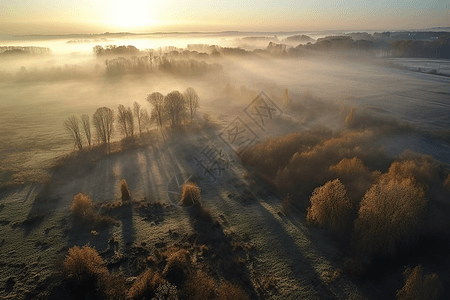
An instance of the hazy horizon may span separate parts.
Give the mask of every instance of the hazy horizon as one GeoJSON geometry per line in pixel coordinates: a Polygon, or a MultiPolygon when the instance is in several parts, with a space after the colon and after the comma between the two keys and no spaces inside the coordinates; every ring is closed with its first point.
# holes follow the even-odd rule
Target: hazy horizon
{"type": "Polygon", "coordinates": [[[31,3],[25,0],[20,0],[13,3],[9,1],[0,3],[0,24],[3,34],[71,34],[78,33],[85,34],[103,32],[185,32],[252,31],[312,31],[335,30],[367,30],[364,28],[375,28],[381,30],[400,30],[449,26],[449,4],[442,0],[415,2],[404,0],[391,3],[370,1],[359,3],[355,1],[347,1],[336,4],[329,0],[320,2],[308,1],[297,3],[285,0],[281,1],[265,1],[243,3],[236,1],[230,1],[219,3],[204,0],[193,3],[186,1],[167,1],[156,3],[141,1],[99,1],[93,2],[85,0],[71,1],[59,1],[57,5],[47,0],[31,3]]]}

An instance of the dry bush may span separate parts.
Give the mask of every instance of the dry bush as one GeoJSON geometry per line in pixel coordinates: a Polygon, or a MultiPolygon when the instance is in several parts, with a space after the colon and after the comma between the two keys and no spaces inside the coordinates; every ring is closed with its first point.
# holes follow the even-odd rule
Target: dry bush
{"type": "Polygon", "coordinates": [[[103,290],[104,298],[110,300],[115,300],[126,299],[127,293],[127,285],[126,278],[122,272],[112,275],[104,276],[102,282],[102,286],[101,286],[103,290]]]}
{"type": "Polygon", "coordinates": [[[129,290],[127,295],[127,299],[145,299],[152,299],[155,295],[158,287],[166,282],[165,281],[158,272],[156,272],[150,269],[148,269],[138,276],[129,290]]]}
{"type": "Polygon", "coordinates": [[[311,193],[312,189],[321,184],[329,180],[333,177],[329,170],[329,166],[336,164],[344,158],[358,157],[362,158],[375,153],[371,146],[370,140],[374,137],[370,131],[362,132],[346,132],[332,138],[323,140],[313,147],[309,148],[304,151],[295,153],[291,158],[288,165],[284,169],[279,169],[274,180],[275,184],[279,190],[287,189],[293,186],[302,193],[307,194],[311,193]],[[302,182],[302,184],[297,183],[302,182]]]}
{"type": "Polygon", "coordinates": [[[81,248],[75,246],[69,249],[68,254],[65,259],[63,263],[63,267],[65,278],[73,280],[78,283],[93,281],[97,281],[101,276],[108,275],[109,273],[102,259],[96,250],[87,245],[86,245],[81,248]]]}
{"type": "MultiPolygon", "coordinates": [[[[348,131],[333,135],[331,131],[323,129],[318,129],[288,135],[284,137],[271,138],[262,143],[249,148],[242,153],[241,158],[244,164],[254,166],[261,177],[265,178],[280,191],[310,195],[313,189],[329,180],[333,179],[333,172],[329,170],[330,166],[338,164],[343,159],[357,157],[363,160],[367,166],[374,169],[381,168],[387,168],[390,163],[386,164],[386,158],[382,151],[373,149],[373,141],[375,137],[371,131],[348,131]]],[[[305,205],[307,203],[294,203],[294,205],[305,205]]],[[[295,199],[303,199],[303,196],[295,199]]]]}
{"type": "Polygon", "coordinates": [[[76,217],[89,224],[93,224],[95,228],[96,227],[102,227],[115,224],[116,220],[109,216],[103,216],[99,214],[94,211],[94,205],[92,199],[87,195],[80,193],[76,194],[74,197],[70,208],[72,212],[76,217]]]}
{"type": "Polygon", "coordinates": [[[429,300],[440,299],[443,291],[443,287],[441,282],[438,277],[436,273],[428,274],[424,275],[421,265],[417,265],[414,269],[409,268],[404,272],[405,280],[405,284],[401,290],[397,291],[396,295],[398,300],[418,300],[427,299],[429,300]]]}
{"type": "Polygon", "coordinates": [[[318,133],[307,131],[308,132],[295,133],[287,135],[283,137],[277,137],[266,140],[263,144],[258,144],[243,151],[241,155],[241,160],[244,164],[256,166],[260,172],[261,172],[272,179],[276,176],[278,169],[283,168],[288,164],[291,158],[295,153],[303,151],[318,144],[329,132],[325,133],[318,133]]]}
{"type": "Polygon", "coordinates": [[[87,195],[81,194],[83,193],[78,193],[78,194],[74,196],[70,209],[74,215],[82,219],[88,219],[93,218],[94,212],[94,205],[92,199],[87,195]]]}
{"type": "Polygon", "coordinates": [[[190,206],[199,202],[201,198],[200,191],[196,183],[192,182],[188,182],[182,185],[182,193],[181,200],[179,204],[181,206],[190,206]]]}
{"type": "Polygon", "coordinates": [[[405,178],[412,178],[422,185],[422,187],[427,188],[438,178],[438,172],[439,166],[437,162],[433,160],[432,156],[424,155],[418,155],[413,153],[409,151],[406,151],[400,155],[400,160],[392,163],[387,173],[382,175],[380,178],[380,181],[388,181],[392,179],[399,180],[405,178]]]}
{"type": "Polygon", "coordinates": [[[242,300],[250,299],[250,298],[245,292],[242,288],[235,284],[232,284],[228,282],[222,282],[219,286],[217,293],[217,299],[220,300],[233,300],[237,299],[242,300]]]}
{"type": "Polygon", "coordinates": [[[347,175],[348,176],[360,176],[361,174],[370,173],[369,169],[365,166],[361,159],[357,158],[358,157],[354,157],[351,159],[344,158],[337,164],[329,167],[329,169],[339,175],[343,176],[347,175]]]}
{"type": "Polygon", "coordinates": [[[354,228],[353,245],[358,254],[370,257],[374,254],[378,253],[382,255],[390,254],[394,255],[398,244],[408,244],[417,237],[420,228],[426,214],[428,201],[425,196],[424,190],[411,178],[397,180],[393,179],[389,181],[383,180],[372,186],[363,197],[354,228]]]}
{"type": "MultiPolygon", "coordinates": [[[[199,270],[195,273],[193,273],[189,276],[184,284],[183,291],[187,299],[196,300],[211,299],[215,298],[216,289],[214,280],[210,276],[204,272],[199,270]]],[[[239,299],[238,297],[233,299],[239,299]]]]}
{"type": "Polygon", "coordinates": [[[188,251],[184,249],[179,249],[171,254],[166,258],[167,262],[163,271],[163,276],[168,279],[168,281],[175,284],[179,286],[186,280],[186,276],[189,272],[190,268],[190,255],[188,251]]]}
{"type": "Polygon", "coordinates": [[[307,215],[306,217],[308,224],[316,224],[333,232],[343,232],[350,225],[352,216],[352,204],[344,186],[339,179],[335,179],[334,181],[329,181],[324,185],[315,189],[310,199],[311,205],[307,210],[307,215]]]}
{"type": "Polygon", "coordinates": [[[121,198],[123,202],[125,202],[129,201],[131,198],[131,197],[128,185],[125,179],[124,179],[120,182],[121,198]]]}
{"type": "Polygon", "coordinates": [[[352,201],[355,208],[358,206],[360,200],[364,194],[370,187],[372,184],[374,176],[370,171],[368,167],[365,166],[362,160],[356,157],[349,159],[345,158],[341,160],[338,164],[330,166],[329,171],[335,174],[341,181],[345,186],[347,190],[349,196],[352,201]]]}

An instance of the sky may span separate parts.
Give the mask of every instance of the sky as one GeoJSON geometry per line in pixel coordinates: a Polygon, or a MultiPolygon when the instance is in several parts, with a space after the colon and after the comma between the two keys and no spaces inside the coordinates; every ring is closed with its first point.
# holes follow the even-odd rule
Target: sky
{"type": "Polygon", "coordinates": [[[105,0],[0,0],[0,34],[60,34],[118,32],[199,31],[226,31],[230,30],[247,31],[304,31],[327,30],[388,30],[417,29],[450,26],[450,1],[446,0],[383,0],[379,1],[369,0],[360,1],[352,0],[277,0],[247,0],[243,1],[229,0],[129,0],[125,1],[105,0]]]}

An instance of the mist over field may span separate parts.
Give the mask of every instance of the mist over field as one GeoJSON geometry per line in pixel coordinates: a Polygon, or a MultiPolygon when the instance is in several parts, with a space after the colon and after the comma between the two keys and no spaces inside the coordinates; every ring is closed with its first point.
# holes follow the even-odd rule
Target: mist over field
{"type": "Polygon", "coordinates": [[[68,299],[264,299],[418,299],[424,295],[441,300],[450,294],[448,243],[450,232],[450,34],[447,30],[383,31],[202,32],[118,33],[47,35],[2,35],[0,54],[0,259],[6,271],[0,276],[5,288],[0,295],[20,299],[57,299],[67,293],[68,299]]]}
{"type": "MultiPolygon", "coordinates": [[[[279,103],[284,89],[289,89],[293,103],[300,103],[305,94],[318,99],[331,111],[356,106],[359,113],[410,123],[417,134],[413,138],[408,134],[397,135],[398,143],[387,139],[384,146],[397,155],[406,148],[432,155],[444,162],[450,162],[445,154],[448,145],[449,133],[448,77],[419,74],[385,67],[379,64],[380,58],[361,55],[355,60],[345,59],[333,53],[305,57],[301,59],[252,51],[256,49],[265,49],[270,42],[296,40],[292,38],[262,35],[244,36],[234,33],[212,34],[163,34],[151,36],[115,35],[60,37],[46,37],[34,36],[17,38],[3,43],[7,47],[11,47],[31,44],[49,52],[24,55],[4,52],[1,56],[0,80],[1,88],[1,124],[0,137],[3,142],[0,147],[2,182],[9,181],[12,172],[37,169],[47,166],[52,158],[73,150],[72,141],[61,125],[70,115],[93,114],[98,107],[105,106],[116,109],[119,104],[130,106],[134,100],[150,109],[145,99],[148,94],[156,91],[166,94],[173,90],[183,90],[190,86],[194,87],[201,99],[201,111],[233,115],[239,112],[261,91],[265,91],[279,103]],[[152,49],[153,56],[160,54],[170,55],[171,51],[180,52],[179,56],[171,56],[172,61],[185,61],[192,60],[206,64],[195,68],[180,65],[177,69],[166,69],[162,66],[150,70],[119,70],[117,74],[111,65],[121,53],[96,57],[93,48],[99,45],[105,48],[109,45],[133,45],[137,52],[128,54],[124,53],[125,57],[149,57],[148,49],[152,49]],[[226,93],[227,85],[235,88],[238,92],[226,93]],[[220,55],[211,54],[215,45],[219,49],[220,55]],[[440,139],[427,138],[428,133],[440,139]],[[110,68],[104,63],[109,60],[110,68]],[[245,50],[247,44],[253,45],[245,50]]],[[[301,116],[310,115],[302,124],[307,127],[321,125],[334,129],[342,124],[331,115],[316,116],[315,104],[310,100],[312,107],[298,112],[301,116]]],[[[435,64],[445,72],[449,62],[421,60],[423,65],[435,64]]],[[[120,135],[116,132],[113,139],[120,139],[120,135]]],[[[420,65],[420,60],[415,60],[414,65],[420,65]]]]}

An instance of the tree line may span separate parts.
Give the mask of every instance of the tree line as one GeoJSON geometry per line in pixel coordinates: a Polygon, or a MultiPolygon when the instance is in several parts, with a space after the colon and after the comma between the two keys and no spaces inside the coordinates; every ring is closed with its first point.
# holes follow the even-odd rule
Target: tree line
{"type": "Polygon", "coordinates": [[[149,131],[151,124],[156,123],[161,129],[168,120],[173,128],[179,126],[186,120],[193,120],[199,105],[199,96],[193,88],[189,87],[182,93],[176,90],[164,95],[158,92],[154,92],[148,95],[146,99],[151,108],[151,114],[149,115],[147,109],[141,107],[138,102],[134,101],[132,108],[120,104],[116,115],[112,109],[105,107],[101,107],[96,110],[92,117],[92,122],[88,114],[84,114],[79,118],[73,115],[63,122],[64,129],[71,135],[75,147],[80,150],[87,146],[90,148],[93,144],[93,137],[91,129],[92,123],[98,144],[109,145],[113,134],[117,129],[124,138],[134,138],[141,135],[143,130],[149,131]]]}

